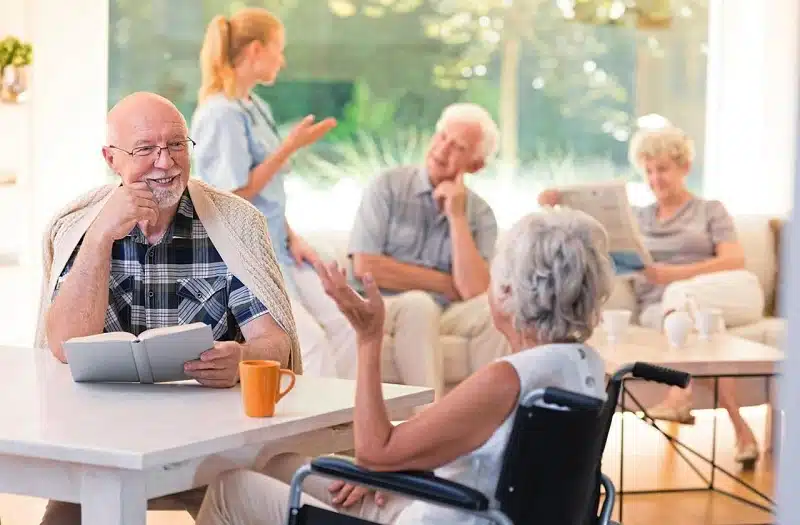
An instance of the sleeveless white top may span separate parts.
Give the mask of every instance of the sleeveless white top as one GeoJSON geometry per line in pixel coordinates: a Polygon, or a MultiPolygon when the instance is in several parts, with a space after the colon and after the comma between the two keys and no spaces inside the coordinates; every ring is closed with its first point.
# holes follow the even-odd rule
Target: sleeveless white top
{"type": "MultiPolygon", "coordinates": [[[[580,343],[543,345],[500,358],[514,366],[520,381],[520,400],[531,391],[548,387],[558,387],[606,400],[604,364],[602,359],[594,349],[580,343]]],[[[512,428],[516,410],[515,408],[486,442],[475,450],[436,470],[436,475],[474,488],[486,495],[492,509],[500,506],[493,495],[499,478],[505,448],[512,428]]],[[[396,517],[395,525],[442,525],[447,524],[480,525],[489,524],[486,520],[457,511],[415,500],[396,517]]]]}

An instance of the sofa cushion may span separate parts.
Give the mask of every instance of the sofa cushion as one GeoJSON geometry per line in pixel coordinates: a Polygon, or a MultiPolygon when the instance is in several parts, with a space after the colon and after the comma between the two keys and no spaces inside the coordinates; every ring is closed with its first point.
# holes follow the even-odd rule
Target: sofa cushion
{"type": "Polygon", "coordinates": [[[604,309],[627,309],[635,312],[637,306],[635,296],[631,282],[629,278],[618,276],[614,278],[614,286],[610,297],[603,306],[604,309]]]}
{"type": "Polygon", "coordinates": [[[767,308],[774,303],[777,265],[774,237],[770,224],[772,217],[760,215],[735,215],[734,221],[738,237],[745,254],[745,268],[757,276],[764,291],[765,304],[767,308]]]}
{"type": "Polygon", "coordinates": [[[728,332],[736,336],[756,342],[779,348],[785,348],[784,345],[787,327],[786,319],[772,317],[767,317],[753,323],[728,329],[728,332]]]}

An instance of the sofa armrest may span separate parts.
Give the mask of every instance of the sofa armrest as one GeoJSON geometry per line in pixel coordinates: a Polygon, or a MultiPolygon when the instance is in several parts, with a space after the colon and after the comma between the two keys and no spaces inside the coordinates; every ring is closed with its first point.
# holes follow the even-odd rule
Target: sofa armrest
{"type": "Polygon", "coordinates": [[[352,459],[338,456],[322,456],[312,460],[310,465],[312,473],[349,482],[355,484],[368,486],[372,488],[400,494],[413,498],[470,511],[487,511],[489,503],[485,495],[474,489],[449,480],[437,477],[433,473],[424,471],[386,472],[375,472],[356,465],[352,459]]]}

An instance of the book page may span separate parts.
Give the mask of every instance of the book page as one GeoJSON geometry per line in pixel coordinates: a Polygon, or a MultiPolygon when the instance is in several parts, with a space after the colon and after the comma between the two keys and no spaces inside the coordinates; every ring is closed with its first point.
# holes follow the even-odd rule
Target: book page
{"type": "Polygon", "coordinates": [[[139,340],[143,341],[157,337],[173,334],[179,334],[198,330],[202,330],[207,326],[203,323],[190,323],[192,324],[179,325],[156,328],[150,329],[143,332],[139,335],[139,340]]]}
{"type": "Polygon", "coordinates": [[[556,188],[560,194],[560,205],[583,211],[597,220],[606,230],[609,242],[609,251],[617,266],[625,273],[652,263],[652,257],[644,245],[638,229],[638,224],[628,200],[625,181],[607,181],[556,188]]]}
{"type": "Polygon", "coordinates": [[[200,355],[214,346],[213,333],[210,326],[203,323],[195,323],[187,325],[170,327],[151,330],[140,335],[146,348],[147,356],[151,369],[149,375],[155,383],[161,382],[180,381],[190,379],[184,372],[184,364],[188,361],[199,359],[200,355]]]}
{"type": "Polygon", "coordinates": [[[137,340],[136,336],[130,333],[124,332],[110,332],[108,333],[104,333],[81,337],[76,337],[68,340],[73,343],[98,343],[118,341],[124,341],[128,342],[137,340]]]}
{"type": "Polygon", "coordinates": [[[131,346],[133,337],[130,333],[128,340],[112,339],[86,341],[87,338],[78,338],[65,341],[63,346],[74,382],[139,382],[139,375],[135,364],[131,346]]]}

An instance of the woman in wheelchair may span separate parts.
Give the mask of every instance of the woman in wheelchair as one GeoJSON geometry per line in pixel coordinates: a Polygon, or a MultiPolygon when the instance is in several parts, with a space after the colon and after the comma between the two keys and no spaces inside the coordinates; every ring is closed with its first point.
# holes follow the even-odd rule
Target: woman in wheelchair
{"type": "MultiPolygon", "coordinates": [[[[365,299],[349,287],[344,272],[334,265],[316,267],[325,289],[354,327],[358,341],[357,382],[354,421],[356,462],[368,468],[381,471],[436,469],[436,474],[478,489],[492,501],[516,408],[521,398],[533,390],[553,386],[604,399],[604,364],[596,351],[585,344],[598,322],[601,306],[611,292],[613,272],[607,250],[607,237],[600,224],[585,214],[570,209],[531,214],[516,223],[499,247],[491,266],[490,302],[495,325],[509,341],[512,353],[481,368],[437,402],[410,419],[393,427],[383,401],[381,382],[381,349],[385,309],[376,285],[369,276],[364,277],[365,299]]],[[[288,510],[289,481],[298,463],[289,468],[268,470],[269,475],[243,470],[227,472],[209,487],[196,524],[285,524],[288,510]]],[[[367,490],[310,476],[303,485],[308,502],[379,523],[410,524],[471,523],[478,519],[435,505],[377,493],[367,495],[367,490]]]]}

